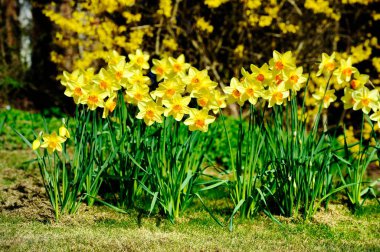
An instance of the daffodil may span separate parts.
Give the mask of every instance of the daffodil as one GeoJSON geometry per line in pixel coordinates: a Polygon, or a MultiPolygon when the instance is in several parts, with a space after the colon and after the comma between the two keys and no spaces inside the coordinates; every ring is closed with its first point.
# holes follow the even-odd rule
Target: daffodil
{"type": "Polygon", "coordinates": [[[43,132],[41,131],[38,136],[37,139],[34,140],[32,144],[32,148],[33,150],[37,150],[41,145],[41,139],[43,132]]]}
{"type": "Polygon", "coordinates": [[[279,71],[284,71],[285,69],[294,68],[295,68],[295,59],[292,55],[292,51],[288,51],[283,54],[282,54],[275,50],[274,52],[273,50],[273,57],[270,61],[270,69],[271,69],[278,72],[279,71]]]}
{"type": "Polygon", "coordinates": [[[65,90],[64,94],[69,97],[71,97],[73,98],[75,103],[78,104],[83,104],[85,103],[84,99],[88,92],[89,86],[85,81],[85,77],[84,74],[80,74],[78,78],[75,82],[67,82],[66,90],[65,90]]]}
{"type": "Polygon", "coordinates": [[[289,70],[284,72],[285,82],[285,88],[294,91],[292,92],[297,92],[301,89],[303,85],[306,82],[307,78],[301,73],[303,73],[303,69],[302,67],[298,67],[298,68],[289,70]]]}
{"type": "Polygon", "coordinates": [[[59,128],[59,136],[62,137],[66,138],[70,138],[70,134],[67,128],[66,127],[65,123],[63,121],[63,125],[59,128]]]}
{"type": "Polygon", "coordinates": [[[104,91],[98,88],[95,88],[95,87],[88,91],[88,93],[84,99],[85,104],[87,105],[90,110],[94,110],[98,107],[104,107],[104,100],[107,96],[107,92],[104,91]]]}
{"type": "Polygon", "coordinates": [[[107,96],[109,96],[115,91],[119,90],[121,87],[119,83],[115,81],[115,80],[113,77],[106,69],[102,68],[97,75],[94,76],[93,81],[98,87],[100,89],[106,92],[107,92],[107,96]]]}
{"type": "Polygon", "coordinates": [[[116,65],[120,62],[125,62],[126,58],[125,56],[121,56],[117,51],[114,50],[108,54],[106,58],[106,60],[109,66],[116,65]]]}
{"type": "Polygon", "coordinates": [[[185,73],[185,72],[190,66],[191,65],[185,62],[185,58],[183,54],[181,54],[177,59],[170,57],[168,58],[169,64],[171,68],[171,74],[177,75],[180,74],[185,73]]]}
{"type": "Polygon", "coordinates": [[[322,53],[322,59],[320,65],[319,63],[318,71],[316,75],[316,76],[320,76],[322,73],[326,73],[331,75],[337,66],[337,65],[335,61],[335,52],[333,52],[330,57],[328,54],[324,53],[322,53]]]}
{"type": "Polygon", "coordinates": [[[161,123],[163,122],[163,119],[161,115],[163,114],[165,109],[164,108],[153,101],[148,101],[150,102],[141,102],[138,104],[139,112],[136,117],[138,119],[143,119],[146,125],[151,126],[154,122],[161,123]]]}
{"type": "Polygon", "coordinates": [[[226,102],[227,96],[223,94],[218,90],[215,90],[214,93],[214,98],[216,102],[217,106],[218,107],[212,108],[210,109],[212,109],[214,114],[220,113],[219,112],[219,110],[226,107],[227,106],[226,102]]]}
{"type": "Polygon", "coordinates": [[[362,109],[363,113],[368,114],[371,110],[371,109],[376,112],[380,105],[379,100],[379,93],[377,89],[374,89],[370,91],[367,87],[362,87],[362,88],[353,92],[353,98],[355,101],[355,103],[353,107],[354,110],[358,110],[362,109]]]}
{"type": "Polygon", "coordinates": [[[350,56],[347,60],[346,60],[341,59],[339,68],[334,71],[334,75],[336,76],[338,84],[347,83],[350,81],[352,75],[358,71],[355,67],[352,66],[352,61],[350,56]]]}
{"type": "Polygon", "coordinates": [[[178,95],[173,96],[172,99],[163,101],[163,104],[166,108],[164,112],[165,117],[172,116],[173,116],[176,121],[181,121],[183,117],[185,114],[189,114],[189,109],[188,104],[190,103],[191,99],[189,96],[183,97],[177,94],[178,95]]]}
{"type": "Polygon", "coordinates": [[[242,100],[246,101],[247,100],[253,105],[257,104],[258,98],[262,96],[263,86],[258,81],[254,79],[255,80],[249,81],[247,80],[243,82],[243,86],[244,90],[242,97],[242,100]]]}
{"type": "Polygon", "coordinates": [[[369,78],[369,76],[364,74],[360,74],[358,71],[354,74],[354,78],[350,81],[350,85],[351,89],[357,90],[363,87],[368,82],[369,78]]]}
{"type": "Polygon", "coordinates": [[[57,135],[56,132],[51,133],[53,134],[47,134],[43,136],[43,142],[41,145],[42,148],[46,148],[47,149],[49,153],[53,153],[55,151],[61,152],[62,150],[62,142],[63,144],[66,140],[66,138],[62,137],[57,135]]]}
{"type": "Polygon", "coordinates": [[[125,87],[127,83],[126,79],[132,75],[133,73],[132,69],[131,68],[131,64],[128,64],[124,61],[120,61],[116,63],[118,64],[112,65],[108,65],[108,66],[107,70],[110,74],[115,80],[116,83],[124,87],[125,87]]]}
{"type": "Polygon", "coordinates": [[[197,94],[196,96],[197,100],[197,104],[201,107],[205,109],[209,110],[213,108],[217,108],[218,106],[216,101],[214,97],[214,91],[213,91],[206,89],[201,89],[197,94]]]}
{"type": "Polygon", "coordinates": [[[335,90],[332,89],[328,90],[327,89],[325,93],[325,87],[323,86],[321,86],[317,92],[312,95],[315,100],[320,101],[323,103],[323,108],[328,108],[332,102],[334,102],[337,98],[335,94],[335,90]]]}
{"type": "Polygon", "coordinates": [[[353,107],[355,103],[355,101],[352,95],[353,94],[353,90],[347,87],[344,90],[344,95],[341,99],[344,105],[344,109],[349,109],[353,107]]]}
{"type": "Polygon", "coordinates": [[[150,67],[148,62],[150,57],[147,53],[143,53],[140,49],[137,49],[135,54],[129,54],[128,57],[133,65],[139,67],[137,68],[145,69],[149,69],[149,67],[150,67]]]}
{"type": "Polygon", "coordinates": [[[104,109],[103,111],[102,118],[107,118],[110,112],[112,113],[116,107],[117,103],[116,104],[117,93],[113,93],[107,100],[104,105],[104,109]]]}
{"type": "Polygon", "coordinates": [[[157,81],[161,81],[162,79],[167,78],[167,75],[170,71],[169,63],[167,58],[163,58],[165,59],[157,60],[159,59],[154,59],[152,60],[153,66],[151,70],[152,73],[156,75],[156,79],[157,81]]]}
{"type": "Polygon", "coordinates": [[[176,77],[175,78],[171,78],[166,80],[158,85],[157,89],[150,93],[155,100],[157,96],[158,97],[162,98],[163,100],[167,99],[171,99],[175,94],[177,94],[181,95],[185,90],[186,85],[184,84],[180,78],[176,77]]]}
{"type": "Polygon", "coordinates": [[[136,85],[126,91],[126,101],[129,103],[137,105],[138,103],[143,102],[147,102],[151,100],[153,100],[152,99],[149,94],[149,87],[147,86],[140,85],[136,85]]]}
{"type": "Polygon", "coordinates": [[[151,83],[151,81],[149,77],[142,74],[144,73],[140,70],[135,70],[131,72],[131,75],[127,77],[128,83],[125,87],[126,89],[130,89],[136,85],[143,86],[150,85],[151,83]]]}
{"type": "Polygon", "coordinates": [[[263,94],[263,98],[267,100],[268,100],[268,106],[269,108],[274,106],[276,103],[276,105],[280,105],[283,104],[284,100],[286,100],[289,96],[289,90],[286,89],[284,83],[281,83],[283,84],[269,86],[269,89],[264,92],[263,94]]]}
{"type": "Polygon", "coordinates": [[[189,126],[189,130],[192,131],[198,130],[203,132],[207,132],[208,130],[208,125],[214,122],[215,121],[215,117],[208,114],[208,110],[200,110],[192,108],[189,112],[189,118],[184,121],[185,125],[189,126]]]}
{"type": "Polygon", "coordinates": [[[264,63],[260,68],[252,64],[251,63],[250,68],[252,72],[252,74],[257,81],[261,83],[264,87],[268,86],[271,81],[272,77],[272,73],[269,69],[269,68],[268,64],[264,63]]]}
{"type": "Polygon", "coordinates": [[[370,118],[371,120],[377,122],[378,127],[380,128],[380,108],[378,108],[379,110],[371,115],[370,118]]]}
{"type": "Polygon", "coordinates": [[[242,84],[237,78],[233,77],[230,82],[230,86],[225,87],[223,90],[226,95],[227,93],[227,102],[230,104],[237,102],[241,107],[244,104],[243,95],[245,91],[245,90],[242,84]]]}
{"type": "Polygon", "coordinates": [[[206,89],[208,90],[213,89],[217,86],[217,83],[212,81],[211,80],[207,72],[207,70],[204,70],[200,71],[193,67],[191,67],[188,72],[188,75],[183,78],[184,83],[187,85],[187,92],[189,92],[191,97],[195,97],[197,93],[201,90],[206,89]]]}

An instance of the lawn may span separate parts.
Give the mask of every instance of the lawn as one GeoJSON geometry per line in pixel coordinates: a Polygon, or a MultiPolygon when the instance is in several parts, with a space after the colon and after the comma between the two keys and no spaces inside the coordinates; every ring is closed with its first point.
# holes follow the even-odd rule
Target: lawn
{"type": "MultiPolygon", "coordinates": [[[[107,207],[99,205],[89,208],[83,205],[75,215],[62,217],[58,223],[54,221],[54,215],[43,189],[37,169],[32,165],[24,162],[33,157],[32,151],[0,151],[0,250],[5,251],[165,251],[319,251],[380,251],[380,207],[374,202],[370,202],[360,211],[354,215],[345,206],[331,204],[327,211],[319,211],[311,221],[305,222],[301,220],[276,216],[282,224],[277,224],[264,215],[251,220],[242,220],[235,218],[234,229],[231,233],[227,227],[220,227],[197,202],[173,224],[160,216],[150,216],[138,210],[130,210],[127,214],[117,213],[107,207]]],[[[208,203],[218,219],[226,223],[226,219],[231,210],[228,203],[224,203],[227,199],[220,199],[210,196],[208,203]]]]}

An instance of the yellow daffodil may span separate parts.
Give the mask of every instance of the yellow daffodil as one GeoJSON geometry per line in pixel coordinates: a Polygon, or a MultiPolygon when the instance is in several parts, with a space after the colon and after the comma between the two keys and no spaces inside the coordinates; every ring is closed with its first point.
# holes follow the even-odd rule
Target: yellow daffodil
{"type": "Polygon", "coordinates": [[[380,128],[380,108],[378,108],[379,110],[371,115],[370,118],[371,120],[377,122],[378,127],[380,128]]]}
{"type": "Polygon", "coordinates": [[[355,103],[355,100],[353,98],[352,93],[353,95],[353,90],[347,87],[344,90],[344,95],[341,99],[344,105],[344,109],[349,109],[353,107],[355,103]]]}
{"type": "Polygon", "coordinates": [[[216,117],[208,115],[208,110],[199,110],[193,108],[189,110],[189,118],[183,122],[185,125],[189,126],[189,130],[192,131],[198,130],[203,132],[207,132],[208,130],[208,125],[214,122],[216,117]]]}
{"type": "Polygon", "coordinates": [[[126,63],[125,61],[120,61],[116,63],[118,64],[112,65],[108,65],[110,66],[106,69],[115,80],[116,83],[124,87],[126,86],[126,79],[132,75],[133,73],[133,71],[131,69],[131,65],[126,63]]]}
{"type": "Polygon", "coordinates": [[[322,59],[320,64],[319,65],[318,71],[316,75],[316,76],[320,76],[323,72],[324,73],[331,75],[336,68],[337,65],[335,61],[335,52],[333,52],[330,57],[328,54],[324,53],[322,53],[322,59]]]}
{"type": "Polygon", "coordinates": [[[93,89],[89,90],[87,95],[85,96],[84,101],[90,110],[94,110],[98,107],[104,107],[104,100],[107,96],[107,92],[105,92],[100,89],[96,88],[91,88],[93,89]]]}
{"type": "Polygon", "coordinates": [[[217,106],[218,107],[212,108],[214,114],[220,113],[219,112],[219,110],[225,108],[227,106],[226,102],[227,96],[223,94],[218,90],[215,90],[214,93],[214,98],[216,102],[217,106]]]}
{"type": "Polygon", "coordinates": [[[121,56],[117,51],[114,50],[108,54],[106,58],[106,60],[109,66],[116,65],[120,62],[125,62],[126,58],[125,56],[121,56]]]}
{"type": "Polygon", "coordinates": [[[139,67],[137,68],[145,69],[149,69],[149,67],[150,67],[148,62],[150,57],[147,53],[143,53],[140,49],[137,49],[135,54],[129,54],[128,57],[133,65],[139,67]]]}
{"type": "Polygon", "coordinates": [[[351,89],[357,90],[363,87],[368,82],[369,78],[369,76],[364,74],[359,74],[361,73],[357,72],[354,74],[354,78],[350,81],[350,85],[351,89]]]}
{"type": "Polygon", "coordinates": [[[325,87],[321,86],[317,92],[312,95],[315,100],[323,102],[323,108],[328,108],[332,102],[334,102],[337,98],[335,95],[335,90],[331,89],[332,90],[327,90],[325,94],[325,87]]]}
{"type": "Polygon", "coordinates": [[[268,106],[269,108],[274,106],[276,103],[276,105],[280,105],[283,104],[284,100],[286,100],[289,96],[289,90],[286,89],[284,83],[281,83],[283,84],[269,86],[269,89],[264,92],[263,94],[263,98],[267,100],[268,100],[268,106]]]}
{"type": "Polygon", "coordinates": [[[184,84],[180,78],[176,77],[177,78],[171,78],[166,80],[158,85],[157,89],[150,93],[155,100],[157,96],[158,97],[162,98],[163,100],[167,99],[171,99],[175,94],[177,94],[181,95],[185,90],[186,85],[184,84]]]}
{"type": "Polygon", "coordinates": [[[134,70],[136,71],[132,71],[130,76],[128,76],[127,81],[128,79],[128,83],[125,88],[128,89],[129,89],[136,85],[143,86],[150,85],[151,83],[151,81],[149,77],[142,74],[144,73],[140,70],[134,70]]]}
{"type": "Polygon", "coordinates": [[[166,78],[168,73],[170,72],[170,68],[169,63],[167,58],[163,58],[165,59],[157,60],[159,59],[154,59],[152,60],[153,66],[151,72],[156,75],[156,79],[157,81],[161,81],[162,79],[166,78]]]}
{"type": "Polygon", "coordinates": [[[334,71],[334,74],[336,77],[338,84],[342,85],[342,83],[348,83],[350,80],[352,75],[358,71],[355,67],[352,66],[352,61],[350,56],[347,60],[342,60],[341,59],[339,68],[334,71]]]}
{"type": "Polygon", "coordinates": [[[70,134],[68,130],[65,125],[64,123],[59,129],[59,136],[62,137],[66,138],[70,138],[70,134]]]}
{"type": "Polygon", "coordinates": [[[298,67],[298,68],[289,70],[284,72],[285,82],[285,88],[293,91],[294,92],[298,92],[303,86],[307,79],[302,73],[303,73],[303,69],[302,67],[298,67]]]}
{"type": "Polygon", "coordinates": [[[104,118],[108,117],[109,113],[112,113],[116,107],[117,103],[116,104],[117,93],[113,93],[107,100],[104,105],[104,109],[103,111],[102,118],[104,118]]]}
{"type": "Polygon", "coordinates": [[[355,101],[355,103],[353,107],[354,110],[358,110],[362,109],[363,113],[368,114],[371,110],[371,109],[376,112],[380,105],[379,102],[379,93],[377,89],[371,90],[371,91],[366,87],[362,87],[362,88],[353,92],[353,98],[355,101]]]}
{"type": "Polygon", "coordinates": [[[242,95],[242,100],[245,101],[247,100],[253,105],[257,104],[258,98],[262,96],[263,86],[255,79],[251,81],[245,80],[247,81],[243,81],[243,85],[244,91],[242,95]]]}
{"type": "Polygon", "coordinates": [[[150,102],[141,102],[138,104],[139,112],[136,117],[138,119],[143,119],[146,125],[151,126],[154,122],[161,123],[163,122],[163,119],[161,115],[163,114],[165,109],[164,108],[153,101],[148,101],[150,102]]]}
{"type": "Polygon", "coordinates": [[[288,51],[283,54],[282,54],[275,50],[274,52],[273,50],[273,59],[270,60],[270,69],[274,70],[275,71],[284,71],[287,67],[287,69],[291,68],[295,68],[295,59],[292,55],[292,51],[288,51]]]}
{"type": "Polygon", "coordinates": [[[41,139],[43,132],[41,131],[38,136],[37,139],[34,140],[32,144],[32,148],[33,150],[37,150],[41,145],[41,139]]]}
{"type": "Polygon", "coordinates": [[[61,80],[61,84],[66,87],[69,85],[73,85],[77,82],[80,75],[83,74],[82,71],[78,70],[74,70],[72,73],[66,72],[68,71],[63,71],[63,76],[61,80]]]}
{"type": "Polygon", "coordinates": [[[269,69],[269,68],[268,64],[265,63],[259,68],[251,63],[250,68],[255,79],[261,83],[264,87],[268,86],[271,81],[272,77],[272,73],[269,69]]]}
{"type": "Polygon", "coordinates": [[[97,75],[94,76],[93,81],[98,87],[100,89],[106,92],[107,92],[107,96],[109,96],[115,91],[119,90],[121,87],[119,83],[115,81],[115,80],[113,77],[106,69],[102,68],[97,75]]]}
{"type": "Polygon", "coordinates": [[[89,86],[86,84],[84,75],[82,74],[81,73],[76,82],[67,82],[66,90],[65,90],[64,94],[69,97],[71,97],[73,98],[75,103],[78,104],[83,104],[85,103],[84,99],[88,92],[89,86]]]}
{"type": "Polygon", "coordinates": [[[152,99],[149,94],[149,88],[150,87],[146,86],[135,85],[130,89],[126,91],[126,101],[129,103],[137,105],[138,103],[143,102],[147,102],[151,100],[153,100],[152,99]]]}
{"type": "Polygon", "coordinates": [[[231,79],[230,86],[225,87],[223,90],[226,95],[227,93],[227,100],[228,104],[231,104],[236,102],[241,106],[244,104],[243,95],[245,91],[245,90],[242,84],[237,78],[234,77],[231,79]]]}
{"type": "Polygon", "coordinates": [[[185,62],[185,57],[182,53],[177,59],[170,57],[168,58],[170,67],[171,67],[171,74],[177,75],[180,74],[185,73],[186,71],[190,66],[191,65],[185,62]]]}
{"type": "Polygon", "coordinates": [[[212,81],[211,80],[207,72],[207,70],[204,70],[200,71],[193,67],[192,66],[189,70],[188,75],[183,78],[184,83],[187,85],[187,92],[189,92],[191,97],[195,97],[197,93],[198,92],[203,89],[214,89],[217,85],[217,83],[212,81]]]}
{"type": "Polygon", "coordinates": [[[163,101],[163,104],[166,108],[164,112],[165,117],[172,116],[173,116],[176,121],[181,121],[183,117],[185,114],[189,114],[189,109],[188,104],[190,103],[191,99],[189,96],[183,97],[177,94],[172,97],[172,99],[163,101]]]}
{"type": "Polygon", "coordinates": [[[47,149],[49,153],[53,153],[55,150],[61,152],[62,150],[62,142],[63,144],[66,140],[66,138],[62,137],[57,135],[56,132],[53,132],[53,133],[49,135],[47,134],[43,136],[43,142],[41,145],[42,148],[47,148],[47,149]]]}
{"type": "Polygon", "coordinates": [[[204,109],[210,110],[210,109],[219,107],[218,106],[217,103],[214,97],[214,91],[213,91],[206,89],[201,89],[197,94],[196,96],[197,100],[197,104],[204,109]]]}

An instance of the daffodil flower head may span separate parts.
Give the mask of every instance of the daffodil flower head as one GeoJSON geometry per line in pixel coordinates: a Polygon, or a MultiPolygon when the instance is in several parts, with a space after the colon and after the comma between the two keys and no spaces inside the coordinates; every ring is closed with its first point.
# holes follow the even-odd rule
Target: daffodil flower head
{"type": "Polygon", "coordinates": [[[272,73],[267,63],[264,63],[260,68],[255,65],[251,64],[250,67],[252,74],[257,81],[261,83],[264,87],[268,86],[271,82],[272,78],[272,73]]]}
{"type": "Polygon", "coordinates": [[[317,74],[315,75],[319,76],[323,73],[329,74],[331,75],[336,68],[337,66],[337,64],[335,60],[335,52],[333,52],[330,57],[328,54],[324,53],[322,53],[322,57],[321,62],[319,65],[317,74]]]}
{"type": "Polygon", "coordinates": [[[352,75],[358,71],[355,67],[352,66],[352,62],[351,57],[350,58],[349,56],[347,60],[342,59],[340,62],[340,64],[339,68],[335,70],[333,74],[336,76],[338,84],[342,85],[344,83],[348,83],[351,79],[352,75]]]}
{"type": "Polygon", "coordinates": [[[282,54],[275,50],[274,52],[273,50],[273,57],[270,61],[270,69],[271,69],[278,72],[279,71],[283,71],[290,68],[294,68],[296,67],[295,62],[296,61],[294,57],[292,56],[292,52],[290,51],[288,51],[283,54],[282,54]]]}
{"type": "Polygon", "coordinates": [[[189,117],[188,119],[184,121],[184,124],[188,126],[190,131],[194,131],[198,130],[203,132],[207,132],[208,130],[208,125],[214,122],[215,121],[215,117],[208,114],[209,111],[204,109],[200,110],[193,108],[191,108],[189,113],[189,117]]]}
{"type": "Polygon", "coordinates": [[[106,58],[107,64],[108,62],[108,67],[115,65],[116,65],[120,62],[125,62],[126,58],[125,56],[121,56],[117,51],[114,50],[108,54],[106,58]]]}
{"type": "Polygon", "coordinates": [[[161,123],[163,122],[163,119],[161,115],[163,114],[165,109],[164,108],[153,101],[148,101],[150,102],[141,102],[138,104],[139,112],[136,117],[136,118],[141,119],[143,119],[146,124],[146,125],[151,126],[154,122],[161,123]]]}
{"type": "Polygon", "coordinates": [[[163,100],[167,99],[171,99],[175,94],[180,94],[184,93],[186,86],[178,76],[176,77],[170,78],[165,80],[158,85],[157,89],[150,93],[155,100],[157,96],[158,97],[162,98],[163,100]]]}
{"type": "Polygon", "coordinates": [[[189,96],[182,97],[181,95],[177,94],[172,97],[172,99],[167,100],[163,100],[163,105],[166,107],[164,113],[165,117],[172,116],[177,121],[181,121],[183,117],[185,114],[189,114],[189,108],[188,106],[191,100],[191,97],[189,96]]]}
{"type": "Polygon", "coordinates": [[[42,148],[46,148],[50,154],[54,152],[55,151],[61,152],[62,150],[62,142],[63,144],[66,140],[67,139],[56,134],[56,132],[54,132],[51,134],[43,135],[43,142],[41,145],[42,148]]]}
{"type": "Polygon", "coordinates": [[[344,109],[349,109],[353,107],[355,103],[355,101],[352,94],[354,90],[353,90],[348,87],[347,86],[344,90],[344,95],[341,99],[344,105],[344,109]]]}
{"type": "Polygon", "coordinates": [[[109,113],[112,113],[116,107],[117,103],[116,101],[117,95],[117,93],[113,93],[107,100],[105,103],[103,112],[102,117],[103,118],[104,118],[108,117],[109,113]]]}
{"type": "Polygon", "coordinates": [[[63,117],[62,121],[62,125],[59,129],[59,136],[62,137],[66,138],[70,138],[70,134],[67,128],[66,127],[65,119],[63,117]]]}
{"type": "Polygon", "coordinates": [[[243,95],[245,91],[245,90],[241,82],[235,77],[233,77],[230,82],[230,86],[225,87],[223,90],[224,92],[227,96],[227,102],[228,104],[237,103],[241,106],[244,104],[245,100],[243,100],[243,95]]]}
{"type": "Polygon", "coordinates": [[[362,88],[353,92],[353,98],[355,101],[355,103],[353,107],[354,110],[358,110],[362,109],[363,113],[368,114],[372,110],[376,112],[379,108],[380,104],[379,99],[379,92],[376,88],[370,91],[367,87],[362,87],[362,88]]]}
{"type": "Polygon", "coordinates": [[[337,98],[335,94],[335,90],[334,89],[326,90],[327,89],[323,86],[320,86],[319,90],[315,93],[312,95],[315,100],[320,101],[323,103],[323,108],[328,108],[332,102],[334,102],[337,98]]]}
{"type": "Polygon", "coordinates": [[[151,70],[152,73],[156,75],[156,81],[160,81],[163,79],[167,78],[168,73],[170,72],[170,68],[169,63],[167,58],[160,59],[162,60],[154,59],[152,60],[153,66],[151,70]]]}
{"type": "Polygon", "coordinates": [[[349,84],[350,84],[351,89],[357,90],[363,87],[369,80],[369,76],[364,74],[360,74],[358,70],[357,72],[355,72],[354,76],[351,80],[349,84]]]}
{"type": "Polygon", "coordinates": [[[285,82],[285,88],[291,90],[295,93],[299,91],[303,86],[306,82],[307,78],[301,73],[303,73],[303,69],[302,67],[298,67],[298,68],[289,70],[284,72],[285,82]]]}
{"type": "Polygon", "coordinates": [[[43,132],[41,131],[38,136],[37,139],[34,140],[32,144],[32,149],[35,150],[36,150],[40,147],[41,143],[41,138],[43,134],[43,132]]]}
{"type": "Polygon", "coordinates": [[[378,127],[380,128],[380,107],[378,107],[378,110],[371,115],[370,118],[371,120],[377,122],[378,127]]]}
{"type": "Polygon", "coordinates": [[[190,67],[189,72],[188,70],[188,75],[183,78],[184,83],[187,85],[186,90],[187,88],[187,92],[189,92],[191,97],[195,97],[197,94],[197,92],[201,91],[203,89],[212,90],[210,89],[215,89],[217,85],[217,83],[212,81],[209,76],[206,69],[201,71],[200,71],[194,67],[190,67]]]}
{"type": "Polygon", "coordinates": [[[135,54],[129,54],[128,57],[133,65],[136,66],[141,69],[149,69],[150,67],[148,62],[150,57],[147,53],[143,53],[140,49],[137,49],[135,54]]]}
{"type": "Polygon", "coordinates": [[[129,103],[137,105],[138,103],[143,102],[147,102],[151,100],[151,96],[149,94],[149,87],[145,85],[136,85],[131,88],[132,89],[127,89],[126,92],[126,102],[129,103]]]}
{"type": "Polygon", "coordinates": [[[243,83],[243,85],[244,91],[242,96],[242,100],[246,101],[247,100],[253,105],[255,105],[260,97],[262,96],[262,91],[263,93],[264,88],[260,82],[255,79],[250,80],[246,79],[245,80],[243,83]]]}
{"type": "Polygon", "coordinates": [[[169,64],[171,68],[170,74],[173,75],[178,75],[186,72],[186,71],[190,66],[191,65],[185,62],[185,57],[182,53],[177,59],[170,57],[168,58],[169,64]]]}
{"type": "Polygon", "coordinates": [[[273,85],[268,87],[270,88],[263,93],[263,98],[267,100],[268,100],[268,106],[269,108],[274,106],[275,105],[282,105],[285,99],[286,100],[289,96],[289,90],[286,89],[284,83],[279,84],[281,85],[273,85]]]}

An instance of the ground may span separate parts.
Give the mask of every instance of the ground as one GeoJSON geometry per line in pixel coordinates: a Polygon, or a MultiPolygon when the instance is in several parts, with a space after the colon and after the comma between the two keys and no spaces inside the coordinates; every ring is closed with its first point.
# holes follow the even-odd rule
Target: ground
{"type": "MultiPolygon", "coordinates": [[[[343,205],[331,205],[327,211],[321,211],[310,221],[306,222],[299,220],[277,217],[283,225],[276,224],[265,216],[259,216],[252,220],[242,220],[236,218],[233,232],[229,231],[227,227],[220,227],[198,204],[189,210],[174,224],[158,216],[147,216],[135,210],[131,210],[126,214],[117,213],[104,206],[97,206],[90,208],[83,205],[76,215],[62,217],[59,222],[55,222],[51,208],[45,195],[38,171],[32,164],[24,162],[34,157],[30,151],[0,151],[0,251],[380,251],[380,207],[374,202],[369,202],[363,209],[354,215],[343,205]]],[[[209,203],[217,217],[225,223],[226,213],[225,204],[221,209],[219,204],[209,203]]]]}

